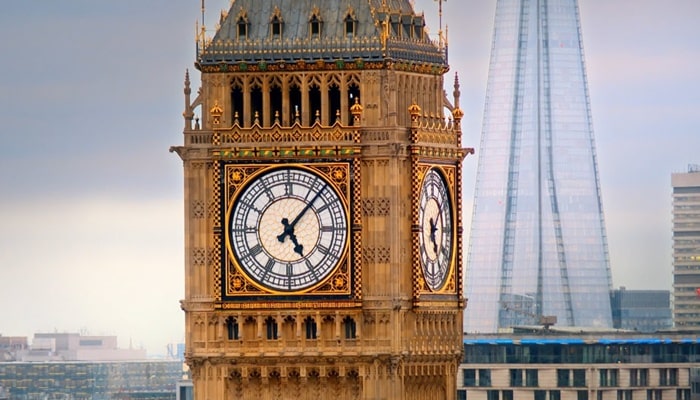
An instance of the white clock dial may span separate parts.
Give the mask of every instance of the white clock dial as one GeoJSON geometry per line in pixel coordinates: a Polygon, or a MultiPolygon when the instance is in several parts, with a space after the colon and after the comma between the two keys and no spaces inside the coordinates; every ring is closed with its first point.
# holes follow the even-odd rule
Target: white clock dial
{"type": "Polygon", "coordinates": [[[434,291],[440,290],[446,282],[451,267],[453,240],[453,231],[452,208],[448,189],[440,173],[434,169],[430,169],[427,173],[421,186],[419,212],[420,231],[419,236],[420,258],[424,278],[429,288],[434,291]]]}
{"type": "Polygon", "coordinates": [[[235,259],[245,274],[260,285],[274,291],[290,292],[309,289],[324,281],[334,270],[346,251],[348,235],[347,215],[341,199],[331,184],[312,171],[299,167],[284,167],[270,169],[253,178],[234,200],[229,221],[229,238],[235,259]]]}

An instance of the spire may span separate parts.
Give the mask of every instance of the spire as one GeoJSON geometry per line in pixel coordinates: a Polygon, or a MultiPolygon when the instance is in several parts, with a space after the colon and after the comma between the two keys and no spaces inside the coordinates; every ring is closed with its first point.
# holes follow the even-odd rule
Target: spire
{"type": "Polygon", "coordinates": [[[187,130],[192,130],[192,121],[194,114],[192,109],[190,95],[191,95],[191,91],[189,73],[188,69],[186,69],[184,84],[185,105],[185,109],[183,113],[183,116],[185,120],[185,124],[184,129],[187,130]]]}
{"type": "Polygon", "coordinates": [[[461,93],[460,90],[460,86],[457,72],[455,72],[454,91],[453,90],[454,102],[454,108],[452,112],[453,117],[455,120],[455,122],[459,124],[464,114],[460,107],[460,97],[461,93]]]}

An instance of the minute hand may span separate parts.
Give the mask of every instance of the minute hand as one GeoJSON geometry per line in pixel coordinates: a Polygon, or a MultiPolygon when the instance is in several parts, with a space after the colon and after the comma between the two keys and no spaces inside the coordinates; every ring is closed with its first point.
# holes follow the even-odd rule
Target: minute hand
{"type": "Polygon", "coordinates": [[[299,213],[295,218],[289,225],[292,229],[293,229],[296,224],[302,217],[311,207],[313,204],[320,196],[326,187],[326,185],[324,185],[299,213]]]}

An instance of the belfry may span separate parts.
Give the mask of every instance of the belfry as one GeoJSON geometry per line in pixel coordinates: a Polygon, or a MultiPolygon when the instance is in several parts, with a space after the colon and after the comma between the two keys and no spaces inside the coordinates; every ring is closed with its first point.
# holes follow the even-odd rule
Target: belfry
{"type": "Polygon", "coordinates": [[[183,159],[185,226],[185,297],[181,302],[186,324],[186,360],[192,372],[195,399],[455,399],[457,368],[461,358],[463,308],[461,174],[463,159],[474,150],[462,147],[459,82],[455,75],[451,100],[442,88],[448,68],[445,40],[428,38],[423,15],[415,12],[409,0],[233,0],[229,12],[223,12],[214,38],[199,37],[195,65],[201,76],[201,86],[193,95],[189,72],[185,77],[184,144],[170,148],[183,159]]]}

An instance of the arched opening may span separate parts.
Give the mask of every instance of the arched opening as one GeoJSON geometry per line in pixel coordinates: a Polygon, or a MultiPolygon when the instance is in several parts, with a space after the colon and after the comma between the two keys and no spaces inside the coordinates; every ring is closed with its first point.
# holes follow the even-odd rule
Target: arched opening
{"type": "Polygon", "coordinates": [[[344,333],[345,335],[345,339],[355,339],[356,337],[356,324],[353,318],[348,316],[348,317],[344,318],[342,322],[343,322],[344,333]]]}
{"type": "Polygon", "coordinates": [[[248,23],[247,19],[243,16],[240,16],[237,22],[237,39],[239,40],[243,40],[247,39],[248,35],[248,23]]]}
{"type": "Polygon", "coordinates": [[[356,22],[351,14],[348,14],[345,18],[344,23],[345,21],[345,34],[347,38],[351,38],[355,36],[356,28],[356,22]]]}
{"type": "Polygon", "coordinates": [[[243,89],[237,85],[232,87],[231,94],[231,119],[234,124],[241,124],[241,119],[243,115],[243,89]]]}
{"type": "Polygon", "coordinates": [[[267,340],[276,340],[278,337],[278,326],[276,321],[273,317],[269,317],[265,320],[266,336],[267,340]]]}
{"type": "Polygon", "coordinates": [[[270,27],[271,31],[271,35],[273,39],[281,39],[282,33],[282,24],[281,20],[278,16],[274,16],[271,21],[270,27]]]}
{"type": "Polygon", "coordinates": [[[262,89],[258,86],[256,86],[251,89],[251,125],[257,123],[258,125],[262,125],[264,114],[262,89]]]}
{"type": "Polygon", "coordinates": [[[289,89],[290,109],[290,119],[292,125],[296,120],[300,120],[302,111],[302,97],[301,88],[296,84],[292,84],[289,89]]]}
{"type": "Polygon", "coordinates": [[[283,102],[282,90],[280,86],[275,85],[271,88],[270,93],[270,110],[272,118],[272,122],[273,124],[281,119],[282,113],[282,100],[283,102]]]}
{"type": "Polygon", "coordinates": [[[322,23],[319,17],[318,16],[314,14],[309,21],[309,25],[310,35],[312,39],[319,39],[321,34],[321,31],[322,23]]]}
{"type": "Polygon", "coordinates": [[[236,318],[232,317],[228,317],[226,320],[227,338],[229,340],[235,340],[239,339],[239,326],[237,321],[236,318]]]}
{"type": "Polygon", "coordinates": [[[360,90],[359,85],[355,83],[351,83],[348,87],[348,110],[345,110],[348,114],[350,116],[349,121],[349,125],[352,126],[354,125],[354,118],[350,112],[350,108],[357,102],[359,103],[360,99],[360,90]]]}
{"type": "Polygon", "coordinates": [[[320,119],[321,106],[322,108],[321,99],[321,91],[319,86],[315,83],[309,87],[309,102],[310,110],[308,110],[309,125],[313,125],[315,123],[317,114],[318,113],[320,119]]]}
{"type": "Polygon", "coordinates": [[[304,321],[305,332],[306,336],[305,334],[306,339],[317,339],[317,325],[315,321],[312,317],[307,317],[304,321]]]}
{"type": "Polygon", "coordinates": [[[330,116],[329,120],[331,125],[338,122],[341,122],[340,118],[341,108],[341,95],[339,86],[334,83],[329,87],[328,94],[329,103],[328,106],[328,115],[330,116]]]}

